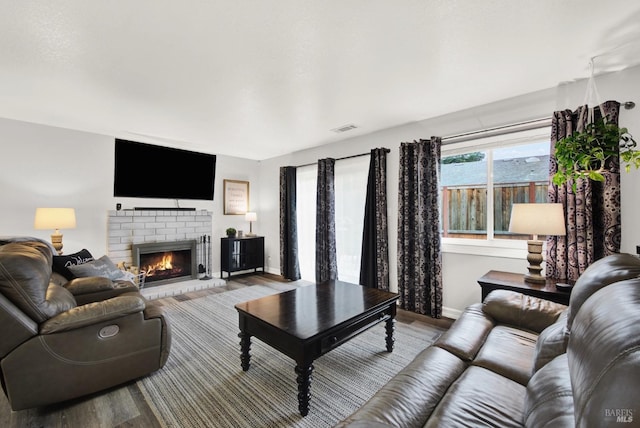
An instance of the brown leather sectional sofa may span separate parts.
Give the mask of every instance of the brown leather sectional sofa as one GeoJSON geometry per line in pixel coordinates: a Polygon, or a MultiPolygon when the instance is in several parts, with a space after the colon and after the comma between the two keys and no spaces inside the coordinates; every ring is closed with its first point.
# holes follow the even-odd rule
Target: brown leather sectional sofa
{"type": "Polygon", "coordinates": [[[39,240],[0,244],[0,370],[2,387],[13,410],[42,406],[75,398],[111,387],[148,374],[162,367],[168,358],[171,342],[170,327],[160,308],[145,300],[133,284],[114,282],[106,278],[97,277],[77,278],[58,286],[52,273],[52,248],[39,240]]]}
{"type": "Polygon", "coordinates": [[[589,267],[574,286],[568,307],[510,291],[500,290],[490,293],[482,304],[472,304],[440,339],[421,353],[356,412],[337,426],[342,427],[377,427],[575,427],[638,426],[640,412],[640,258],[627,254],[616,254],[600,260],[589,267]]]}

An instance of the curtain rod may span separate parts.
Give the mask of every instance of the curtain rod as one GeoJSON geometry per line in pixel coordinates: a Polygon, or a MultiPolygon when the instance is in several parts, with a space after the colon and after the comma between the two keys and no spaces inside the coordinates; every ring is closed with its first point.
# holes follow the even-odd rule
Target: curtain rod
{"type": "MultiPolygon", "coordinates": [[[[488,137],[491,136],[496,136],[517,131],[522,131],[541,128],[551,125],[551,116],[542,118],[506,125],[475,131],[447,136],[442,138],[443,144],[449,144],[467,141],[481,134],[488,137]]],[[[620,104],[627,110],[633,109],[636,104],[632,101],[628,101],[620,104]]]]}
{"type": "Polygon", "coordinates": [[[518,131],[522,131],[546,127],[551,125],[551,116],[542,118],[506,125],[483,129],[483,130],[474,131],[442,137],[443,144],[451,144],[470,140],[475,138],[479,135],[488,136],[495,136],[518,131]]]}
{"type": "MultiPolygon", "coordinates": [[[[337,158],[335,159],[336,161],[343,160],[360,157],[365,156],[367,156],[371,154],[371,152],[367,152],[365,153],[364,153],[337,158]]],[[[315,165],[318,163],[316,162],[312,163],[310,163],[296,166],[297,168],[315,165]]],[[[384,149],[386,153],[390,153],[390,149],[386,148],[382,148],[384,149]]]]}

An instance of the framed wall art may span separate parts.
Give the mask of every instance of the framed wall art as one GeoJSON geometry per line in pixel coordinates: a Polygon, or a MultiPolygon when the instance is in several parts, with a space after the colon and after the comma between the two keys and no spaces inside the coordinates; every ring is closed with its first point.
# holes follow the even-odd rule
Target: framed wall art
{"type": "Polygon", "coordinates": [[[223,194],[224,215],[244,215],[249,209],[249,182],[247,181],[232,180],[224,179],[223,182],[224,185],[223,194]]]}

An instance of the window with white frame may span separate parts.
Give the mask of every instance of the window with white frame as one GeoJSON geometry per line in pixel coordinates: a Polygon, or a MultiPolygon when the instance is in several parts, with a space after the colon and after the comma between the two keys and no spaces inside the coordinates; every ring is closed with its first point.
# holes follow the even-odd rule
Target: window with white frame
{"type": "Polygon", "coordinates": [[[547,192],[549,173],[550,127],[511,133],[498,136],[481,138],[462,143],[446,144],[442,146],[441,185],[440,189],[441,217],[441,234],[444,243],[474,240],[492,241],[510,239],[529,239],[524,235],[515,235],[508,232],[512,203],[542,203],[547,201],[547,192]]]}

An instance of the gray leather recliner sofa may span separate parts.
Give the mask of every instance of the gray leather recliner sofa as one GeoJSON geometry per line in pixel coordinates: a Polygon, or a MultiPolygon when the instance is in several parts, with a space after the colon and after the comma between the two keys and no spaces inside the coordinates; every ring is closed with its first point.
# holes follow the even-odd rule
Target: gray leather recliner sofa
{"type": "Polygon", "coordinates": [[[637,426],[640,416],[640,258],[627,254],[616,254],[597,261],[588,268],[574,286],[568,307],[506,290],[492,291],[482,304],[470,305],[439,340],[422,352],[357,411],[338,425],[342,428],[371,427],[544,427],[575,427],[637,426]]]}
{"type": "Polygon", "coordinates": [[[42,406],[75,398],[102,390],[151,373],[164,365],[169,355],[171,342],[170,327],[159,306],[145,300],[133,284],[116,283],[106,278],[94,277],[73,279],[62,286],[52,281],[52,252],[50,246],[37,241],[0,244],[0,370],[2,387],[13,410],[42,406]]]}

